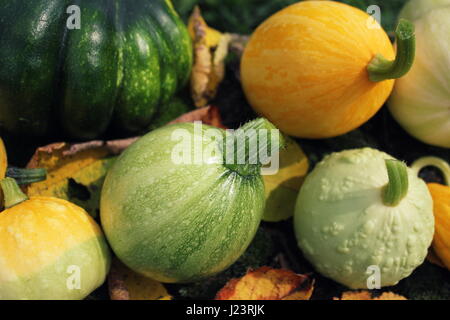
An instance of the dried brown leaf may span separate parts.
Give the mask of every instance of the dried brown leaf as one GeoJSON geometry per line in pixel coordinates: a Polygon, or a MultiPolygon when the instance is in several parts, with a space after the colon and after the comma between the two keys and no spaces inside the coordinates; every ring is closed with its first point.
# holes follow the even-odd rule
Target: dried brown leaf
{"type": "Polygon", "coordinates": [[[216,300],[309,300],[312,294],[314,286],[314,281],[307,276],[297,274],[289,270],[279,269],[275,269],[268,267],[261,267],[259,269],[247,272],[242,278],[230,280],[216,295],[216,300]]]}
{"type": "Polygon", "coordinates": [[[214,106],[209,106],[207,107],[203,107],[185,114],[174,120],[170,122],[170,124],[177,123],[182,123],[189,122],[200,121],[204,124],[220,128],[227,129],[222,123],[220,113],[218,108],[214,106]]]}
{"type": "Polygon", "coordinates": [[[27,168],[43,168],[47,169],[47,179],[27,186],[26,191],[29,196],[51,196],[56,197],[70,201],[82,207],[95,217],[99,209],[99,203],[100,191],[103,180],[107,170],[114,160],[115,156],[136,140],[136,138],[111,141],[93,141],[84,143],[72,144],[63,142],[51,144],[43,147],[38,148],[28,164],[27,168]]]}
{"type": "Polygon", "coordinates": [[[170,300],[171,298],[166,289],[161,283],[136,273],[131,270],[118,260],[114,259],[111,270],[108,276],[108,286],[111,300],[170,300]]]}
{"type": "Polygon", "coordinates": [[[199,7],[195,7],[194,11],[189,19],[188,28],[190,34],[193,41],[194,51],[194,63],[191,75],[191,93],[194,103],[198,107],[203,107],[207,105],[211,99],[215,97],[219,85],[223,79],[225,74],[225,59],[228,53],[229,44],[231,40],[231,36],[227,34],[223,34],[216,30],[208,27],[201,14],[199,7]]]}

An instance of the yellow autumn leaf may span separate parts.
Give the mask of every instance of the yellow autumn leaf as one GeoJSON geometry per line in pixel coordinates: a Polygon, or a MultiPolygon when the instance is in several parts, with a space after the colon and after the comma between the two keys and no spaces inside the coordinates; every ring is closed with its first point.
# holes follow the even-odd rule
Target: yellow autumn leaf
{"type": "Polygon", "coordinates": [[[263,217],[263,221],[276,222],[288,219],[293,215],[295,205],[299,190],[309,170],[309,161],[305,154],[297,142],[290,138],[286,138],[287,144],[286,148],[280,151],[279,162],[279,170],[277,174],[273,175],[267,175],[263,176],[265,185],[266,201],[266,207],[263,217]]]}
{"type": "Polygon", "coordinates": [[[194,63],[191,75],[191,94],[195,105],[200,108],[206,106],[211,99],[215,97],[219,84],[223,80],[225,73],[225,65],[224,61],[228,53],[228,49],[231,39],[230,35],[221,33],[213,28],[208,27],[205,21],[201,15],[199,7],[195,7],[193,12],[189,19],[188,26],[189,33],[193,41],[194,51],[194,63]]]}
{"type": "Polygon", "coordinates": [[[279,269],[275,269],[268,267],[262,267],[256,270],[247,272],[242,278],[230,280],[216,295],[216,300],[309,300],[312,294],[314,286],[314,281],[307,276],[297,274],[289,270],[279,269]]]}
{"type": "Polygon", "coordinates": [[[113,262],[110,273],[108,277],[108,283],[111,300],[170,300],[171,298],[166,289],[161,283],[136,273],[131,270],[118,260],[116,258],[113,262]]]}
{"type": "Polygon", "coordinates": [[[192,39],[194,40],[198,37],[199,33],[205,33],[201,35],[201,39],[209,48],[217,46],[220,40],[222,33],[215,29],[208,27],[204,19],[201,15],[200,7],[196,6],[193,11],[189,19],[188,24],[188,31],[192,39]]]}
{"type": "Polygon", "coordinates": [[[29,185],[26,190],[28,196],[51,196],[63,199],[68,200],[82,207],[94,217],[98,214],[100,191],[102,183],[108,169],[115,159],[113,155],[120,151],[133,141],[126,139],[117,151],[114,148],[115,143],[109,144],[99,141],[94,141],[81,144],[55,143],[38,149],[29,163],[27,168],[43,168],[47,169],[47,178],[46,180],[29,185]]]}

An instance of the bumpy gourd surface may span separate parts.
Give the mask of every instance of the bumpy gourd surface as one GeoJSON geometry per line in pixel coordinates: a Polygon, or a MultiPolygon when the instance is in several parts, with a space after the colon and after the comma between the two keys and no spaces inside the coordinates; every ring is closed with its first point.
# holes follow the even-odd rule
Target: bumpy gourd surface
{"type": "Polygon", "coordinates": [[[104,237],[99,227],[83,209],[64,200],[45,197],[34,197],[0,213],[0,299],[80,299],[84,298],[103,283],[109,270],[110,261],[109,250],[104,237]],[[71,266],[77,267],[80,275],[80,289],[71,287],[70,276],[75,274],[71,266]]]}
{"type": "Polygon", "coordinates": [[[381,274],[381,286],[394,285],[407,276],[419,265],[423,262],[433,237],[434,228],[433,203],[425,183],[408,168],[409,188],[406,196],[397,207],[388,207],[382,203],[382,191],[388,180],[385,159],[393,159],[388,154],[372,149],[366,148],[335,153],[325,158],[306,179],[297,200],[294,224],[298,243],[304,254],[320,273],[351,288],[367,288],[367,279],[372,273],[366,274],[368,267],[374,265],[379,267],[381,274]]]}
{"type": "Polygon", "coordinates": [[[415,21],[417,44],[416,58],[412,68],[407,75],[396,82],[395,88],[389,102],[390,111],[396,120],[413,136],[426,143],[446,148],[450,148],[450,41],[450,6],[436,9],[415,21]]]}
{"type": "MultiPolygon", "coordinates": [[[[182,145],[192,152],[192,161],[197,153],[193,146],[193,140],[172,138],[173,132],[181,129],[200,141],[204,151],[212,144],[210,140],[200,138],[208,128],[221,135],[224,131],[205,126],[198,132],[194,130],[194,124],[188,123],[164,127],[148,134],[129,147],[120,157],[107,175],[102,192],[101,203],[101,221],[109,242],[117,256],[132,269],[154,279],[166,282],[185,282],[203,278],[221,271],[234,262],[244,251],[252,240],[261,219],[265,202],[263,181],[259,175],[254,177],[243,177],[219,164],[174,164],[171,157],[175,146],[182,145]]],[[[208,154],[214,149],[221,158],[220,151],[215,145],[208,154]]],[[[215,157],[205,157],[206,163],[215,157]]]]}
{"type": "Polygon", "coordinates": [[[242,82],[245,93],[253,108],[273,123],[281,130],[293,136],[308,138],[323,138],[335,136],[345,133],[361,125],[376,113],[391,93],[394,81],[390,80],[377,83],[370,82],[366,67],[378,52],[391,61],[394,57],[394,50],[386,33],[369,21],[369,17],[365,12],[350,6],[330,1],[305,1],[290,6],[280,11],[261,24],[253,34],[243,56],[241,67],[242,82]],[[369,29],[368,25],[376,26],[369,29]]]}
{"type": "Polygon", "coordinates": [[[80,0],[76,1],[60,0],[15,0],[2,2],[0,12],[0,121],[2,128],[15,134],[43,135],[60,126],[72,137],[86,139],[93,138],[104,132],[112,121],[117,129],[132,131],[141,130],[149,125],[158,110],[188,79],[192,62],[192,47],[187,30],[168,0],[80,0]],[[71,16],[66,13],[67,7],[76,4],[80,9],[81,29],[69,30],[66,25],[71,16]]]}

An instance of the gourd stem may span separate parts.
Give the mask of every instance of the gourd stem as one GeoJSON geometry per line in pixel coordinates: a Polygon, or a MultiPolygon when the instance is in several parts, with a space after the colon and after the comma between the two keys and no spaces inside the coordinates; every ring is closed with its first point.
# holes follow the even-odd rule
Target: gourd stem
{"type": "Polygon", "coordinates": [[[401,19],[396,30],[397,48],[397,52],[395,60],[388,60],[380,54],[377,54],[369,64],[367,68],[369,75],[369,79],[373,82],[378,82],[390,79],[396,79],[405,75],[411,68],[413,64],[415,56],[415,42],[414,25],[406,19],[401,19]]]}
{"type": "Polygon", "coordinates": [[[0,180],[0,184],[3,191],[5,203],[5,208],[9,208],[14,206],[26,200],[28,200],[28,198],[21,190],[16,181],[12,178],[7,177],[7,178],[0,180]]]}
{"type": "Polygon", "coordinates": [[[388,173],[389,182],[388,183],[384,190],[383,197],[383,203],[388,206],[397,206],[406,195],[408,191],[408,179],[407,166],[403,162],[396,160],[390,160],[385,160],[388,173]]]}
{"type": "Polygon", "coordinates": [[[6,175],[8,177],[10,177],[16,180],[17,184],[21,185],[33,183],[45,180],[47,175],[47,170],[43,168],[39,168],[27,169],[12,167],[8,167],[6,175]]]}
{"type": "Polygon", "coordinates": [[[283,136],[276,127],[265,118],[259,118],[249,122],[233,132],[227,130],[225,142],[223,146],[224,162],[225,167],[243,176],[251,176],[259,174],[261,166],[270,163],[272,157],[277,156],[280,149],[285,146],[285,140],[283,136]]]}
{"type": "Polygon", "coordinates": [[[450,186],[450,167],[449,163],[442,159],[437,157],[429,156],[427,157],[423,157],[417,160],[412,164],[411,169],[418,175],[423,168],[430,166],[436,167],[438,169],[442,172],[445,182],[446,185],[450,186]]]}

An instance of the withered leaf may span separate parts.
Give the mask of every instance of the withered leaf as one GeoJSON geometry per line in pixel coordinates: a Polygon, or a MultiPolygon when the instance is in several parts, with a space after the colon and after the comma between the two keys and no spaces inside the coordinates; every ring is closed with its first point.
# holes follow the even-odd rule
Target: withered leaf
{"type": "Polygon", "coordinates": [[[47,180],[31,184],[26,189],[28,196],[52,196],[68,200],[82,207],[94,217],[98,214],[99,206],[100,189],[107,170],[113,162],[116,155],[137,139],[135,138],[105,142],[103,141],[93,141],[85,143],[75,144],[71,144],[63,142],[51,144],[37,149],[27,167],[30,168],[43,168],[47,169],[47,180]]]}
{"type": "Polygon", "coordinates": [[[263,221],[276,222],[288,219],[293,215],[295,205],[299,190],[309,170],[309,161],[302,149],[294,140],[286,137],[287,144],[286,148],[280,151],[279,156],[279,171],[273,175],[263,175],[265,185],[266,201],[266,206],[263,218],[263,221]]]}
{"type": "Polygon", "coordinates": [[[208,27],[201,14],[199,7],[197,5],[189,19],[188,28],[190,35],[193,41],[194,51],[194,63],[191,75],[191,93],[194,103],[198,107],[205,107],[211,99],[215,97],[219,85],[223,79],[225,74],[225,59],[228,53],[228,47],[232,37],[228,34],[223,34],[216,30],[208,27]]]}
{"type": "Polygon", "coordinates": [[[207,107],[199,108],[199,109],[189,112],[170,122],[169,124],[178,123],[192,122],[196,121],[200,121],[204,124],[220,128],[227,129],[222,123],[220,113],[218,108],[214,106],[209,106],[207,107]]]}
{"type": "Polygon", "coordinates": [[[268,267],[262,267],[254,271],[250,271],[242,278],[230,280],[216,295],[216,300],[309,300],[312,294],[314,286],[314,281],[305,275],[296,274],[289,270],[279,269],[275,269],[268,267]]]}
{"type": "Polygon", "coordinates": [[[108,286],[111,300],[170,300],[171,298],[163,284],[151,279],[138,274],[131,270],[118,260],[114,258],[111,268],[111,270],[108,276],[108,286]]]}

